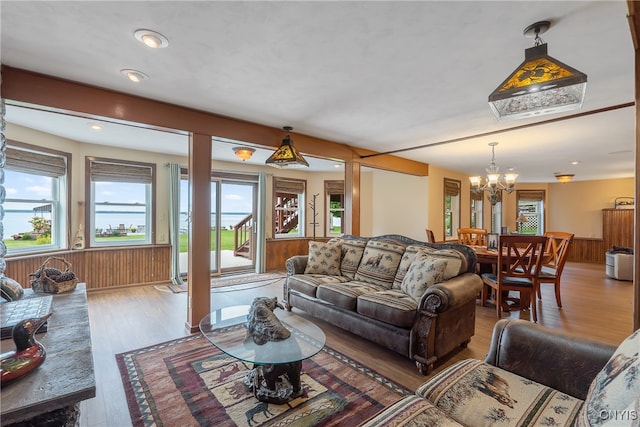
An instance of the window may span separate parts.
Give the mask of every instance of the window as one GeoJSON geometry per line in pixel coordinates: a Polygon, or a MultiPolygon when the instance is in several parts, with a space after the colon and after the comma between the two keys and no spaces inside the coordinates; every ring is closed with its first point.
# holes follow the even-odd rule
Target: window
{"type": "Polygon", "coordinates": [[[342,235],[344,231],[344,180],[330,180],[324,182],[326,206],[325,225],[326,230],[325,235],[328,236],[342,235]]]}
{"type": "Polygon", "coordinates": [[[470,194],[470,227],[473,228],[483,229],[483,192],[478,193],[471,191],[470,194]]]}
{"type": "Polygon", "coordinates": [[[274,220],[273,225],[273,234],[275,238],[290,237],[304,237],[304,214],[306,181],[286,178],[274,177],[274,200],[273,205],[274,209],[273,216],[274,220]]]}
{"type": "Polygon", "coordinates": [[[491,232],[500,234],[502,231],[502,210],[501,212],[502,207],[501,198],[502,192],[497,193],[500,195],[498,200],[491,208],[491,232]]]}
{"type": "Polygon", "coordinates": [[[67,186],[68,172],[67,168],[70,158],[69,154],[22,144],[10,145],[6,148],[6,163],[4,171],[6,194],[4,206],[5,216],[3,221],[5,241],[9,254],[67,248],[66,236],[69,225],[67,221],[68,214],[67,186]]]}
{"type": "Polygon", "coordinates": [[[153,198],[155,183],[155,164],[91,158],[87,158],[87,166],[90,176],[90,229],[91,246],[98,246],[136,244],[151,244],[154,204],[153,198]]]}
{"type": "Polygon", "coordinates": [[[445,240],[455,237],[457,240],[457,230],[460,226],[460,190],[461,184],[459,180],[455,180],[444,178],[444,232],[445,240]]]}
{"type": "Polygon", "coordinates": [[[528,234],[536,234],[540,235],[544,234],[544,204],[545,194],[544,190],[517,190],[517,204],[516,221],[519,233],[528,234]]]}

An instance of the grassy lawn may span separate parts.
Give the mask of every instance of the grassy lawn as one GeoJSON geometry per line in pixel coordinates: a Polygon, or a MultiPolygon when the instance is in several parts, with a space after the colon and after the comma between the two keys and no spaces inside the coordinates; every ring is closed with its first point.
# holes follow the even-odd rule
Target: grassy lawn
{"type": "MultiPolygon", "coordinates": [[[[41,245],[35,240],[20,240],[6,239],[4,241],[8,249],[17,248],[33,247],[41,245]]],[[[233,250],[234,240],[234,232],[231,230],[220,230],[221,238],[221,250],[233,250]]],[[[180,234],[180,252],[188,252],[188,234],[180,234]]],[[[139,236],[133,235],[130,235],[117,237],[118,241],[134,240],[139,239],[139,236]]],[[[215,250],[215,231],[211,230],[211,250],[215,250]]],[[[113,241],[114,238],[106,237],[99,237],[95,240],[98,242],[106,242],[113,241]]]]}

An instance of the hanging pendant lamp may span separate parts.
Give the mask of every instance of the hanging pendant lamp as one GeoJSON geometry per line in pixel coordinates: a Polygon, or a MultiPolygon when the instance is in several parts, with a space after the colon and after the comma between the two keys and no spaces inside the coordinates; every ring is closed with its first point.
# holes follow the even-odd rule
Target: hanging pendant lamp
{"type": "Polygon", "coordinates": [[[280,146],[265,162],[267,165],[279,168],[289,168],[308,167],[309,165],[302,155],[295,149],[289,133],[293,128],[289,126],[282,127],[287,133],[280,146]]]}
{"type": "Polygon", "coordinates": [[[539,21],[525,28],[524,35],[528,37],[534,37],[534,47],[525,50],[525,60],[515,71],[494,90],[488,98],[491,109],[499,120],[512,120],[568,111],[581,108],[586,91],[587,75],[561,62],[547,54],[547,44],[543,42],[539,35],[547,31],[552,24],[548,21],[539,21]]]}

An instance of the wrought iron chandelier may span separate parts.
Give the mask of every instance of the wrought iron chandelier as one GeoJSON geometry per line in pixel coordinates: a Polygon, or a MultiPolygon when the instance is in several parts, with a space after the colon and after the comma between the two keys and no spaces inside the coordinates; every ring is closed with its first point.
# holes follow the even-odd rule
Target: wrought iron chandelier
{"type": "Polygon", "coordinates": [[[482,183],[482,177],[478,176],[470,177],[471,190],[476,193],[488,192],[488,199],[492,206],[501,200],[501,193],[503,190],[510,194],[515,188],[515,182],[518,176],[516,173],[508,173],[503,176],[499,173],[499,168],[495,161],[495,147],[499,142],[492,142],[487,145],[491,146],[492,152],[491,164],[486,169],[487,174],[485,184],[482,183]]]}

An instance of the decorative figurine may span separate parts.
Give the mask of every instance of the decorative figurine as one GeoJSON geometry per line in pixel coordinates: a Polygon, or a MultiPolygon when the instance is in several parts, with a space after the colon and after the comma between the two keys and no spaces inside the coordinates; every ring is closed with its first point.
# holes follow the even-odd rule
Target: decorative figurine
{"type": "Polygon", "coordinates": [[[284,340],[290,337],[291,333],[280,321],[273,312],[277,307],[284,309],[282,305],[278,303],[276,297],[271,298],[265,297],[256,297],[253,301],[248,314],[246,326],[247,328],[247,338],[251,336],[255,344],[262,345],[270,341],[279,341],[284,340]]]}
{"type": "Polygon", "coordinates": [[[12,337],[16,346],[16,350],[0,354],[0,387],[4,386],[16,379],[32,371],[41,365],[45,361],[46,355],[45,347],[35,339],[34,335],[38,330],[48,319],[52,313],[49,313],[43,317],[26,319],[15,325],[12,332],[12,337]]]}

